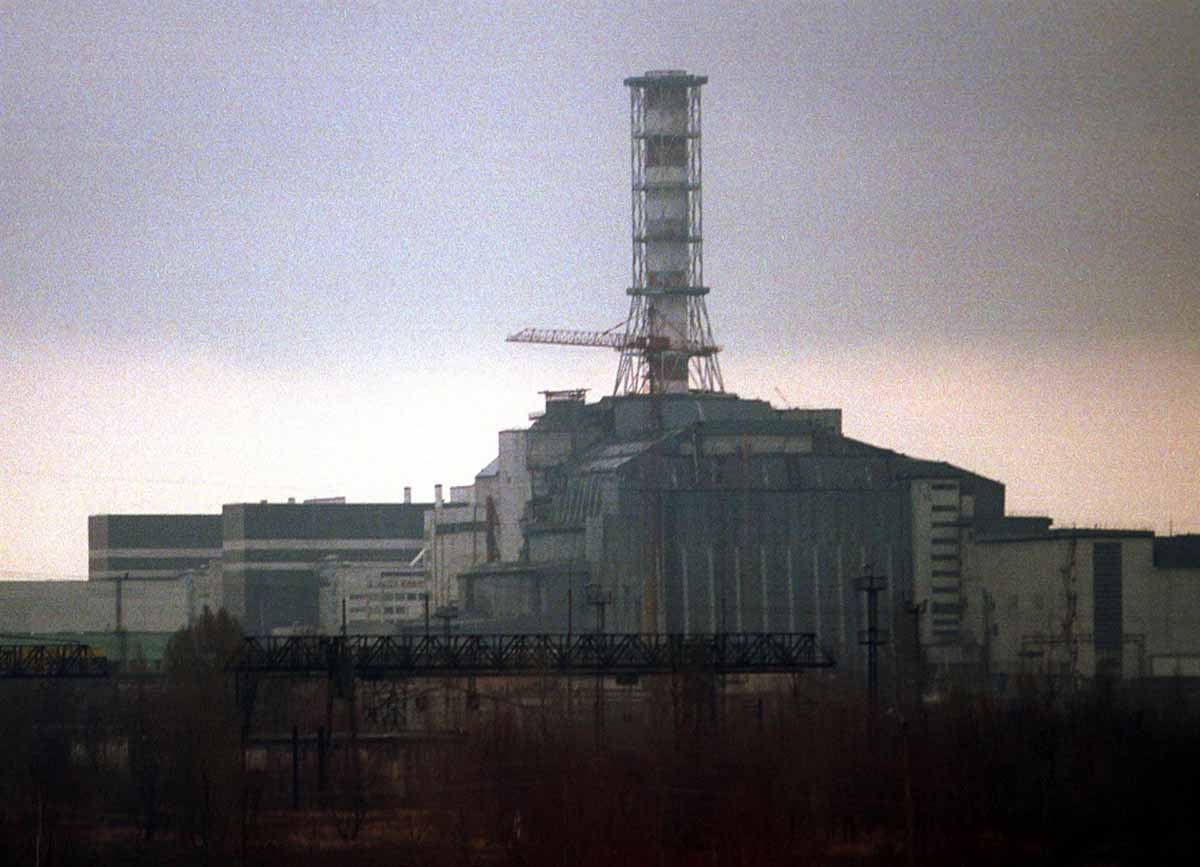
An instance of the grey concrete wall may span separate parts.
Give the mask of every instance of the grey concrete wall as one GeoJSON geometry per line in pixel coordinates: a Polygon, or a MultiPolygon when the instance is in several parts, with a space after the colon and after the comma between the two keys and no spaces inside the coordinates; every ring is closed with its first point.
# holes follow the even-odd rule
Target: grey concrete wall
{"type": "MultiPolygon", "coordinates": [[[[116,630],[117,582],[99,581],[0,581],[0,631],[15,633],[95,632],[116,630]]],[[[185,627],[188,621],[188,595],[183,580],[169,581],[122,581],[122,616],[124,628],[129,631],[170,632],[185,627]]]]}
{"type": "Polygon", "coordinates": [[[898,491],[714,491],[664,492],[664,545],[659,626],[667,631],[812,631],[848,665],[861,664],[858,631],[866,627],[864,600],[854,583],[867,566],[888,578],[888,589],[880,599],[880,623],[889,624],[899,603],[911,593],[911,577],[908,569],[904,502],[898,491]]]}
{"type": "Polygon", "coordinates": [[[1147,534],[1084,531],[1072,541],[1070,534],[1000,540],[971,540],[965,547],[964,569],[966,608],[963,626],[982,653],[990,656],[992,670],[1000,674],[1060,674],[1073,668],[1082,677],[1092,677],[1098,668],[1095,644],[1094,552],[1096,544],[1121,544],[1121,672],[1125,678],[1173,674],[1177,664],[1200,675],[1200,569],[1160,569],[1153,563],[1153,538],[1147,534]],[[1066,635],[1076,635],[1074,657],[1066,635]],[[1068,594],[1074,595],[1074,616],[1070,614],[1068,594]]]}

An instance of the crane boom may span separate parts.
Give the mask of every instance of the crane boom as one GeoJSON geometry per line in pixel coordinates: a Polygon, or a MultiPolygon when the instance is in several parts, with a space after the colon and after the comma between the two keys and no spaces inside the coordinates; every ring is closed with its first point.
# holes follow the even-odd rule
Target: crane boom
{"type": "Polygon", "coordinates": [[[646,352],[656,352],[675,351],[697,356],[708,356],[720,351],[720,346],[700,342],[672,339],[666,336],[629,334],[612,330],[602,332],[566,329],[542,329],[529,327],[510,335],[505,340],[514,343],[529,343],[608,348],[620,351],[634,349],[646,352]]]}
{"type": "Polygon", "coordinates": [[[626,340],[624,333],[611,331],[603,332],[581,330],[526,328],[507,337],[506,342],[548,344],[593,347],[605,347],[619,350],[625,348],[626,340]]]}

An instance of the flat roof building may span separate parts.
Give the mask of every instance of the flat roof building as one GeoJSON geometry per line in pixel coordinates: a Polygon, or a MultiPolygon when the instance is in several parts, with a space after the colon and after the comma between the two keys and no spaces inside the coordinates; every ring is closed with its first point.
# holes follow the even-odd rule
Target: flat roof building
{"type": "Polygon", "coordinates": [[[103,580],[121,577],[138,580],[172,580],[185,570],[206,568],[208,561],[222,557],[222,518],[215,514],[130,514],[114,515],[103,514],[88,516],[89,580],[103,580]]]}
{"type": "Polygon", "coordinates": [[[265,633],[279,627],[316,626],[320,623],[318,566],[327,555],[359,563],[382,562],[412,563],[424,548],[425,513],[433,504],[258,503],[225,505],[222,515],[222,564],[226,583],[244,588],[244,610],[238,614],[249,632],[265,633]]]}
{"type": "Polygon", "coordinates": [[[282,627],[316,627],[320,624],[318,565],[327,556],[363,564],[378,563],[406,569],[421,556],[425,543],[425,512],[433,508],[432,503],[347,503],[340,499],[303,502],[225,504],[220,515],[98,515],[89,517],[89,580],[171,581],[204,576],[203,598],[221,601],[220,605],[242,621],[248,631],[264,633],[282,627]]]}

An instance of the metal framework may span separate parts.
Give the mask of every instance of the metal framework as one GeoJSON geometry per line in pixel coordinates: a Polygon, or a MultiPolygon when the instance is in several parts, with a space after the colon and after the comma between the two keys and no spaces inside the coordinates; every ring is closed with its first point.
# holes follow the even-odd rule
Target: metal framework
{"type": "Polygon", "coordinates": [[[104,678],[109,676],[109,664],[106,658],[93,652],[88,646],[80,644],[61,644],[39,645],[8,644],[0,646],[0,679],[92,678],[104,678]]]}
{"type": "Polygon", "coordinates": [[[624,80],[631,93],[632,271],[629,314],[622,324],[606,331],[527,328],[507,337],[508,342],[613,348],[621,353],[614,389],[615,394],[651,394],[725,391],[705,301],[708,290],[703,280],[702,205],[701,90],[708,78],[676,70],[656,71],[624,80]]]}
{"type": "Polygon", "coordinates": [[[614,675],[667,674],[688,670],[721,673],[787,673],[835,666],[835,660],[820,648],[812,633],[733,633],[696,635],[591,633],[578,635],[522,634],[502,635],[336,636],[248,637],[230,670],[245,675],[309,677],[332,675],[372,678],[391,677],[562,675],[614,675]]]}
{"type": "Polygon", "coordinates": [[[708,78],[670,69],[627,79],[631,97],[632,253],[631,301],[615,388],[617,394],[647,394],[696,390],[722,393],[724,386],[704,297],[709,291],[703,280],[701,88],[708,78]]]}
{"type": "Polygon", "coordinates": [[[711,343],[672,340],[665,336],[641,335],[610,331],[601,332],[567,329],[542,329],[529,327],[508,336],[506,342],[613,348],[617,350],[645,354],[670,350],[685,352],[691,356],[710,356],[720,351],[720,347],[711,343]]]}

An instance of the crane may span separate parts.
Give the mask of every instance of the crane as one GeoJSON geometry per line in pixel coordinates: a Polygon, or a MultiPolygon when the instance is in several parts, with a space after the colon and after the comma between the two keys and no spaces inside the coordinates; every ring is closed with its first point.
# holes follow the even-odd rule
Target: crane
{"type": "Polygon", "coordinates": [[[708,79],[678,70],[655,70],[626,79],[631,101],[632,260],[629,313],[626,321],[605,331],[527,328],[507,337],[508,342],[611,348],[620,353],[614,395],[651,395],[725,392],[705,302],[709,289],[703,282],[700,121],[700,89],[708,79]]]}
{"type": "Polygon", "coordinates": [[[622,325],[603,331],[590,331],[586,330],[525,328],[508,336],[505,342],[610,348],[619,351],[634,350],[644,353],[677,352],[691,356],[709,356],[721,351],[719,346],[705,342],[676,339],[660,334],[630,334],[626,331],[617,331],[622,325]]]}

